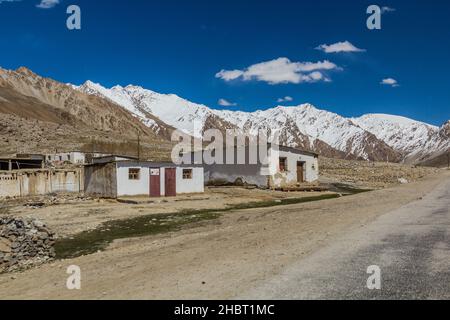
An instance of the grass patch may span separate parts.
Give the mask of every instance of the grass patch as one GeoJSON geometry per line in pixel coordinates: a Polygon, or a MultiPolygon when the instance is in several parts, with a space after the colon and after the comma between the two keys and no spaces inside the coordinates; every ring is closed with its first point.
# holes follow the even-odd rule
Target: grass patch
{"type": "Polygon", "coordinates": [[[371,189],[367,189],[357,188],[347,184],[338,183],[334,183],[330,189],[331,191],[343,194],[344,195],[352,195],[374,191],[371,189]]]}
{"type": "Polygon", "coordinates": [[[58,240],[55,245],[56,255],[57,259],[66,259],[73,258],[94,253],[105,248],[114,240],[153,235],[180,230],[184,226],[198,222],[214,220],[220,217],[223,213],[235,210],[239,210],[257,208],[263,208],[303,203],[338,198],[338,194],[329,194],[319,196],[255,202],[233,205],[223,209],[185,210],[178,213],[160,214],[154,214],[123,220],[116,220],[103,223],[97,228],[91,231],[84,231],[72,237],[58,240]]]}

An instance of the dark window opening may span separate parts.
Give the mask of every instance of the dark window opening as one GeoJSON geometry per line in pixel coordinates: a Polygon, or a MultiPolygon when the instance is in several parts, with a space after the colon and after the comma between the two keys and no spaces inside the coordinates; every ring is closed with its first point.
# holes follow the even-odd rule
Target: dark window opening
{"type": "Polygon", "coordinates": [[[189,180],[193,178],[193,170],[191,169],[183,169],[183,179],[185,180],[189,180]]]}
{"type": "Polygon", "coordinates": [[[129,171],[129,180],[140,180],[140,169],[130,168],[129,171]]]}

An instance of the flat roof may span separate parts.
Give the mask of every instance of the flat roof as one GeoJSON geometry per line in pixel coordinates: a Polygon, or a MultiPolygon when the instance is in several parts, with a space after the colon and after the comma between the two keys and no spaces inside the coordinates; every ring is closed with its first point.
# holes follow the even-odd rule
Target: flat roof
{"type": "Polygon", "coordinates": [[[136,165],[134,166],[142,165],[160,167],[203,167],[203,165],[201,164],[176,164],[172,162],[160,162],[143,160],[139,160],[135,159],[137,160],[118,160],[99,163],[87,164],[86,167],[94,166],[98,166],[110,164],[112,163],[129,165],[131,166],[136,165]]]}
{"type": "Polygon", "coordinates": [[[45,160],[43,158],[39,159],[33,158],[0,158],[0,161],[9,161],[7,162],[12,161],[41,161],[41,162],[45,160]]]}
{"type": "Polygon", "coordinates": [[[132,156],[121,155],[113,154],[105,154],[105,155],[97,157],[94,157],[94,159],[100,159],[112,157],[117,157],[131,159],[136,159],[136,160],[139,158],[132,156]]]}

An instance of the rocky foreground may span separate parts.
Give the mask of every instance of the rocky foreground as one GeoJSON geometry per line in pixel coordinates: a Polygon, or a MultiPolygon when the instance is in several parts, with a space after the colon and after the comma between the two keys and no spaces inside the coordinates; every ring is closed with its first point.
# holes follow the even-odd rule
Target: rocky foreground
{"type": "Polygon", "coordinates": [[[438,172],[444,169],[440,169],[429,167],[423,167],[419,166],[398,164],[382,162],[357,161],[333,159],[321,157],[320,162],[321,179],[325,182],[335,182],[377,189],[385,188],[400,184],[406,184],[420,180],[427,176],[438,172]]]}
{"type": "Polygon", "coordinates": [[[55,242],[55,234],[47,228],[45,224],[37,220],[23,218],[23,219],[8,217],[4,217],[0,219],[0,273],[9,272],[27,268],[45,263],[53,259],[55,256],[54,246],[55,242]]]}

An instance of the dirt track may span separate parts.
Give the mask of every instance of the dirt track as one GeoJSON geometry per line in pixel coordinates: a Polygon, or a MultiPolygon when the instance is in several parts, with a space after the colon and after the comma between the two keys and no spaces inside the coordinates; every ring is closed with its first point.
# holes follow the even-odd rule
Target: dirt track
{"type": "Polygon", "coordinates": [[[289,265],[306,257],[337,239],[341,235],[361,228],[385,213],[403,206],[424,196],[450,175],[442,172],[439,176],[429,177],[422,181],[389,189],[326,201],[262,209],[252,209],[234,212],[225,215],[218,220],[176,233],[115,242],[106,252],[64,261],[60,261],[20,274],[0,276],[0,299],[7,299],[149,299],[225,299],[235,297],[279,274],[289,265]],[[67,277],[66,268],[74,264],[80,266],[82,271],[82,291],[68,291],[65,286],[67,277]]]}

